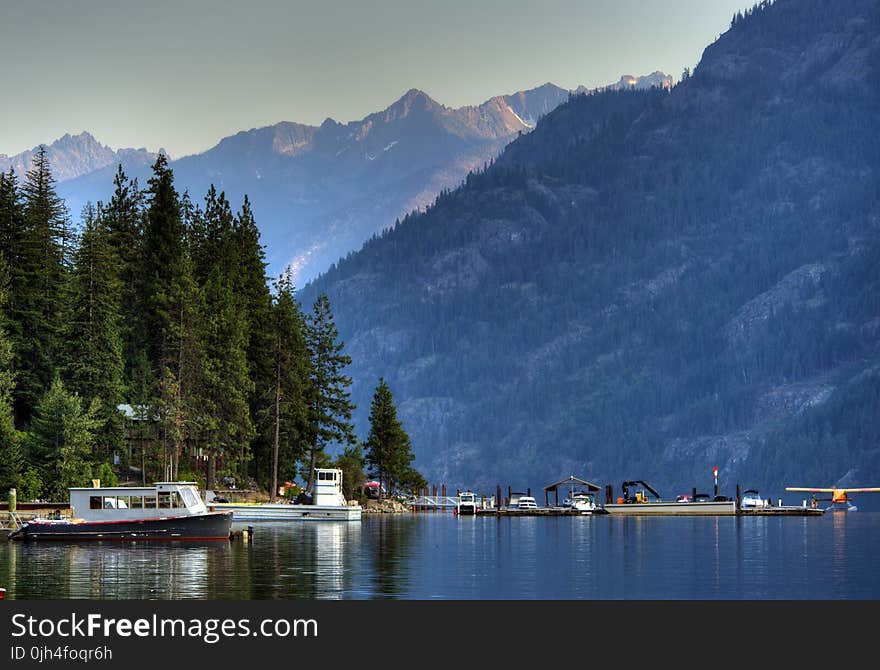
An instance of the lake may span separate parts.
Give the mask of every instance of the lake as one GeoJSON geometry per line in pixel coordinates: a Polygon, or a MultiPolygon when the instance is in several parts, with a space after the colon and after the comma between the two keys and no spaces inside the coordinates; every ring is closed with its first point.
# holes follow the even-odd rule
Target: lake
{"type": "Polygon", "coordinates": [[[823,517],[524,517],[518,518],[456,517],[451,514],[364,515],[362,522],[303,522],[254,524],[253,539],[217,543],[0,543],[0,582],[11,599],[265,599],[542,600],[706,600],[825,599],[856,600],[880,598],[880,512],[828,512],[823,517]]]}

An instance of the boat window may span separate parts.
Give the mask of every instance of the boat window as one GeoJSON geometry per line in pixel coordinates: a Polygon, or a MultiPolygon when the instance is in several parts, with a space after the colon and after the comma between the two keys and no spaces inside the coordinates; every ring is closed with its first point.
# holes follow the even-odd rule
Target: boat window
{"type": "Polygon", "coordinates": [[[102,496],[90,496],[89,501],[89,509],[102,509],[102,496]]]}
{"type": "Polygon", "coordinates": [[[162,509],[167,509],[173,507],[172,500],[172,496],[170,492],[158,492],[158,507],[162,509]]]}
{"type": "Polygon", "coordinates": [[[156,497],[152,496],[144,496],[144,508],[155,509],[157,506],[157,501],[156,497]]]}
{"type": "Polygon", "coordinates": [[[143,509],[143,496],[131,496],[130,500],[130,504],[131,508],[136,509],[143,509]]]}
{"type": "Polygon", "coordinates": [[[196,496],[191,488],[187,487],[180,490],[180,494],[186,507],[191,507],[197,504],[196,496]]]}
{"type": "Polygon", "coordinates": [[[118,497],[105,497],[104,502],[104,509],[127,509],[128,505],[126,499],[122,497],[116,496],[118,497]]]}

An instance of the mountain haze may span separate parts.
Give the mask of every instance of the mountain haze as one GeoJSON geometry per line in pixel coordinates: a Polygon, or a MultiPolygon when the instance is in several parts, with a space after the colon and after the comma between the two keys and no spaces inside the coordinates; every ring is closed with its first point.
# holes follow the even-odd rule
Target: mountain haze
{"type": "MultiPolygon", "coordinates": [[[[270,273],[276,275],[291,264],[295,282],[302,284],[408,212],[428,206],[442,190],[456,187],[470,171],[491,162],[511,140],[533,128],[539,118],[569,98],[570,91],[548,83],[533,89],[491,98],[482,104],[451,109],[414,88],[381,112],[344,124],[328,118],[319,126],[288,122],[243,131],[223,139],[209,151],[172,161],[176,184],[198,202],[213,182],[234,204],[249,196],[266,246],[270,273]]],[[[113,150],[99,144],[88,132],[74,137],[66,136],[48,147],[52,169],[74,221],[86,203],[109,200],[117,164],[121,163],[126,173],[145,186],[155,154],[140,150],[113,150]]],[[[23,174],[32,157],[32,151],[0,159],[0,165],[23,174]]],[[[671,78],[656,72],[643,78],[622,77],[637,87],[671,84],[671,78]]]]}
{"type": "Polygon", "coordinates": [[[785,485],[873,485],[880,477],[880,126],[880,9],[872,0],[844,0],[831,10],[819,0],[777,0],[735,17],[730,29],[706,49],[694,73],[671,90],[634,91],[629,85],[574,97],[543,117],[535,129],[512,142],[492,166],[469,176],[461,188],[441,195],[425,214],[409,216],[304,288],[300,297],[306,305],[326,291],[351,357],[360,430],[365,428],[370,395],[381,375],[390,384],[421,470],[432,481],[493,491],[496,484],[535,489],[570,473],[602,484],[644,478],[667,495],[711,488],[711,468],[718,465],[725,494],[737,483],[780,492],[785,485]]]}

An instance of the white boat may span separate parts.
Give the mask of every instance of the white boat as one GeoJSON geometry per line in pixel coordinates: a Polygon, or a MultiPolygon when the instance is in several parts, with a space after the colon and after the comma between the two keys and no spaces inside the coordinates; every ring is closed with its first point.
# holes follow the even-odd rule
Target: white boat
{"type": "Polygon", "coordinates": [[[470,491],[460,492],[456,508],[457,515],[475,515],[478,507],[478,504],[474,493],[470,491]]]}
{"type": "Polygon", "coordinates": [[[521,496],[517,499],[515,507],[511,506],[512,509],[524,510],[533,509],[537,509],[537,506],[535,498],[531,496],[521,496]]]}
{"type": "Polygon", "coordinates": [[[597,506],[593,494],[586,492],[574,492],[563,501],[563,506],[579,512],[592,512],[597,510],[597,506]]]}
{"type": "Polygon", "coordinates": [[[764,509],[770,507],[770,501],[762,498],[757,490],[753,489],[750,489],[743,492],[740,503],[740,508],[744,510],[755,509],[764,509]]]}
{"type": "Polygon", "coordinates": [[[315,468],[314,495],[311,504],[281,503],[249,503],[215,502],[213,498],[213,492],[209,492],[207,498],[208,508],[219,511],[233,511],[233,522],[309,521],[361,521],[362,509],[355,501],[347,501],[342,492],[342,473],[341,469],[315,468]]]}
{"type": "Polygon", "coordinates": [[[207,509],[194,482],[160,482],[148,487],[111,487],[69,488],[70,505],[76,517],[68,519],[36,519],[26,523],[9,535],[9,539],[70,541],[93,540],[216,540],[229,538],[232,514],[207,509]]]}

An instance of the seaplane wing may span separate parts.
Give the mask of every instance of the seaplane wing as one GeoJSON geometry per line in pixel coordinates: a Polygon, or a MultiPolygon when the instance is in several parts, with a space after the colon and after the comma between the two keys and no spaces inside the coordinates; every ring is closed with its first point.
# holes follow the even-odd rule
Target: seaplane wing
{"type": "Polygon", "coordinates": [[[837,488],[802,487],[786,487],[786,491],[815,492],[829,492],[833,493],[840,492],[880,492],[880,487],[872,487],[850,488],[845,487],[837,488]]]}

